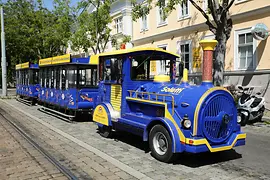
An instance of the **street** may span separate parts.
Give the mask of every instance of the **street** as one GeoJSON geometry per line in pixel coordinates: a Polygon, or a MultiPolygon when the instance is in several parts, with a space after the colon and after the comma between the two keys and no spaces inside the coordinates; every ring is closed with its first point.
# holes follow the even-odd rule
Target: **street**
{"type": "Polygon", "coordinates": [[[269,155],[270,149],[270,125],[254,126],[247,126],[242,129],[247,133],[247,145],[224,152],[193,154],[181,154],[176,162],[172,164],[162,163],[156,160],[150,155],[148,146],[139,137],[124,133],[116,133],[112,139],[103,139],[97,132],[95,123],[89,122],[68,123],[38,111],[36,106],[27,106],[12,99],[13,100],[0,100],[0,107],[14,122],[18,123],[20,127],[30,134],[33,139],[42,144],[43,148],[48,150],[66,166],[71,168],[81,179],[87,179],[86,176],[95,179],[193,179],[270,179],[270,159],[269,155]]]}

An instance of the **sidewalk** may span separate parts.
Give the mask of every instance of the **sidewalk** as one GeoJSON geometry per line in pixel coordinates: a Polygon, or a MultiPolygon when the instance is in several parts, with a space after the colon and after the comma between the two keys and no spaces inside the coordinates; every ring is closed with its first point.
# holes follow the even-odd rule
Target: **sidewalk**
{"type": "Polygon", "coordinates": [[[0,175],[1,179],[19,179],[23,180],[30,179],[37,179],[41,180],[52,179],[67,179],[62,173],[41,154],[34,148],[24,139],[0,116],[0,162],[1,166],[0,171],[0,175]]]}
{"type": "Polygon", "coordinates": [[[269,110],[265,110],[264,115],[262,119],[265,123],[270,124],[270,111],[269,110]]]}
{"type": "Polygon", "coordinates": [[[7,91],[7,97],[2,97],[2,89],[0,89],[0,99],[7,99],[14,98],[16,95],[16,88],[8,88],[7,91]]]}

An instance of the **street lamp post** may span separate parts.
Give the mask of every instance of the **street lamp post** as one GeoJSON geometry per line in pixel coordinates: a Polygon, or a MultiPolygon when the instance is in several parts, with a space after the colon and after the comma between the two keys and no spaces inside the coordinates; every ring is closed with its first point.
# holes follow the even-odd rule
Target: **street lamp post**
{"type": "Polygon", "coordinates": [[[2,6],[0,10],[1,16],[1,40],[2,56],[2,96],[7,96],[7,89],[6,76],[7,72],[6,67],[6,57],[5,40],[4,25],[3,8],[2,6]]]}

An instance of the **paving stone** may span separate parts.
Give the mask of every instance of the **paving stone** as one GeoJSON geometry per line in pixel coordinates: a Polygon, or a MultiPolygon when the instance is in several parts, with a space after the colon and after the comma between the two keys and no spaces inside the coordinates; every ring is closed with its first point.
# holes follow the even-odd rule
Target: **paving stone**
{"type": "MultiPolygon", "coordinates": [[[[96,125],[91,122],[78,123],[72,124],[61,121],[58,119],[44,114],[36,110],[36,107],[26,107],[13,100],[6,100],[11,104],[22,109],[26,112],[33,115],[63,132],[68,134],[75,138],[80,140],[101,151],[135,170],[147,176],[139,179],[146,179],[158,177],[166,179],[198,179],[215,177],[220,179],[225,178],[233,178],[243,175],[239,172],[231,173],[218,167],[216,167],[209,165],[205,165],[201,167],[196,167],[180,164],[169,164],[161,163],[154,159],[150,154],[145,152],[142,146],[143,142],[141,141],[135,142],[137,141],[135,137],[124,133],[118,134],[119,138],[111,139],[103,139],[96,131],[96,125]],[[125,137],[131,137],[127,141],[125,137]]],[[[53,148],[69,159],[69,155],[77,158],[70,158],[72,163],[77,162],[79,167],[83,168],[85,172],[93,177],[103,176],[102,172],[110,171],[115,173],[115,175],[120,178],[116,173],[120,173],[124,178],[135,178],[128,173],[128,172],[118,168],[113,164],[107,161],[107,159],[99,156],[75,144],[68,139],[51,130],[50,130],[34,120],[26,116],[18,112],[13,116],[24,117],[22,122],[30,128],[34,132],[37,128],[43,135],[44,143],[49,143],[53,148]],[[94,168],[90,170],[94,175],[92,176],[90,172],[86,171],[88,166],[88,169],[94,168]],[[66,147],[66,143],[71,145],[66,147]],[[99,165],[92,165],[96,163],[99,165]]],[[[253,131],[257,132],[261,131],[270,134],[270,132],[268,132],[262,128],[254,127],[244,127],[249,131],[253,131]]],[[[244,174],[243,177],[247,179],[251,178],[244,174]]],[[[7,105],[5,109],[9,109],[7,105]]],[[[109,175],[105,177],[109,179],[109,175]]]]}

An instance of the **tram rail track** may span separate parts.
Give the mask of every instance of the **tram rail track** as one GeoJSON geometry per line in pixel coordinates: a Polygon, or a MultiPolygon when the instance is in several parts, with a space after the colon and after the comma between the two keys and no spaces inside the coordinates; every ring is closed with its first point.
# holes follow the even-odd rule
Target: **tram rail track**
{"type": "Polygon", "coordinates": [[[64,166],[58,161],[47,151],[43,148],[37,143],[32,139],[31,140],[30,136],[15,123],[3,115],[3,112],[4,110],[0,108],[0,115],[8,124],[30,144],[39,152],[52,164],[65,176],[69,179],[72,180],[78,180],[78,178],[68,169],[64,166]]]}

